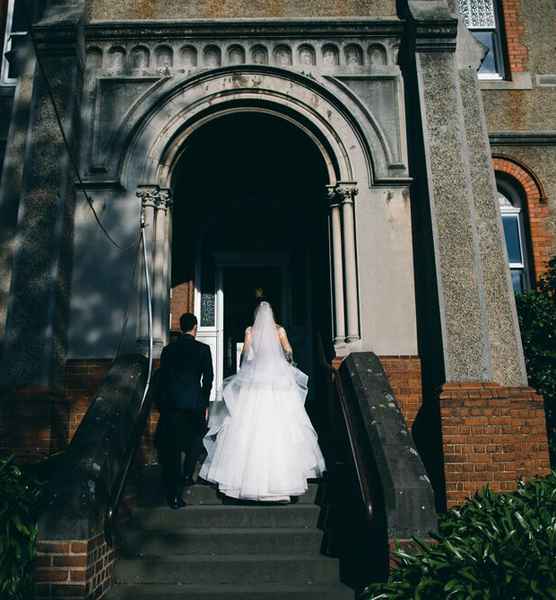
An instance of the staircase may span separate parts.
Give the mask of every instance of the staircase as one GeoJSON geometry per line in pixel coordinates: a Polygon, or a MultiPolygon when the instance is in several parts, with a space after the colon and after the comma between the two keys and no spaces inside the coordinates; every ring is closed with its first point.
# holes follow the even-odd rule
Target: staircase
{"type": "Polygon", "coordinates": [[[306,495],[291,505],[227,504],[212,487],[196,485],[188,489],[185,496],[188,506],[176,511],[151,498],[151,506],[145,506],[135,511],[131,523],[127,523],[119,544],[119,554],[114,573],[114,586],[108,596],[110,600],[176,599],[205,600],[353,600],[353,591],[340,583],[338,560],[321,555],[322,532],[317,527],[321,508],[315,503],[319,485],[312,483],[306,495]]]}

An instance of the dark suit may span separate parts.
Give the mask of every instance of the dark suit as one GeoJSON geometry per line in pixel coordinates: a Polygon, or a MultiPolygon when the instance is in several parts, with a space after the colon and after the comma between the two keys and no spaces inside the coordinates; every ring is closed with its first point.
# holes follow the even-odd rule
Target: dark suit
{"type": "Polygon", "coordinates": [[[213,380],[213,371],[211,354],[209,346],[195,340],[193,336],[184,334],[163,349],[160,361],[159,407],[161,415],[157,436],[157,445],[159,449],[167,495],[173,497],[181,495],[183,487],[183,478],[191,478],[202,449],[202,440],[206,430],[205,412],[208,407],[213,380]],[[182,450],[186,454],[182,472],[180,466],[182,450]]]}

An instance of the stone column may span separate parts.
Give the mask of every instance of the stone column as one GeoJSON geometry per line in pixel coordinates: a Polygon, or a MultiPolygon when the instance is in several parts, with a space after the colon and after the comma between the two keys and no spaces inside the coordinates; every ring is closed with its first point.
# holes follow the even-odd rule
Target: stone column
{"type": "Polygon", "coordinates": [[[335,186],[327,186],[330,212],[330,228],[332,259],[334,294],[333,298],[334,306],[334,317],[335,321],[334,332],[334,344],[340,344],[345,342],[345,315],[344,292],[344,282],[342,248],[342,233],[340,207],[336,191],[335,186]]]}
{"type": "Polygon", "coordinates": [[[481,56],[477,51],[477,44],[462,26],[458,39],[458,21],[447,1],[415,0],[408,2],[408,21],[414,49],[414,66],[422,127],[426,171],[417,175],[426,177],[433,235],[445,376],[448,382],[493,381],[503,385],[523,385],[527,383],[523,354],[512,291],[506,261],[488,142],[488,135],[476,72],[481,56]]]}
{"type": "MultiPolygon", "coordinates": [[[[444,374],[442,391],[438,399],[440,412],[439,443],[443,447],[445,492],[448,507],[457,504],[487,483],[495,491],[508,491],[514,488],[519,477],[543,476],[549,472],[548,446],[541,398],[528,388],[524,359],[506,255],[484,110],[476,72],[484,52],[454,15],[454,0],[408,0],[408,23],[413,38],[416,90],[422,127],[423,170],[415,175],[426,179],[429,217],[426,227],[432,234],[444,374]],[[496,445],[485,443],[485,430],[503,431],[496,445]],[[486,468],[471,481],[465,475],[479,463],[486,468]],[[509,424],[499,417],[515,411],[521,416],[509,424]],[[504,448],[504,473],[498,468],[501,444],[504,448]]],[[[426,365],[430,377],[436,377],[441,368],[433,369],[426,365]]],[[[426,355],[422,364],[434,363],[436,356],[426,355]]],[[[429,423],[425,436],[431,438],[432,428],[429,423]]]]}
{"type": "Polygon", "coordinates": [[[169,214],[171,206],[171,191],[167,189],[160,189],[156,201],[154,262],[153,277],[154,281],[153,312],[154,340],[157,353],[168,341],[169,320],[168,316],[169,276],[170,249],[169,226],[169,214]]]}
{"type": "MultiPolygon", "coordinates": [[[[168,265],[170,251],[168,229],[168,215],[171,204],[170,195],[170,190],[162,189],[155,185],[143,185],[138,188],[137,195],[141,200],[141,206],[145,226],[148,255],[148,268],[152,301],[154,355],[158,356],[168,337],[168,318],[167,311],[169,282],[168,284],[169,269],[168,265]]],[[[141,256],[138,278],[138,305],[137,342],[141,351],[146,353],[148,349],[148,312],[144,261],[141,256]]]]}
{"type": "Polygon", "coordinates": [[[342,216],[342,236],[344,260],[345,282],[346,313],[347,333],[346,341],[349,343],[360,339],[359,326],[358,291],[354,213],[354,199],[358,192],[354,182],[340,182],[336,189],[341,204],[342,216]]]}
{"type": "MultiPolygon", "coordinates": [[[[73,237],[73,217],[75,201],[74,171],[58,125],[46,82],[39,70],[35,69],[33,96],[29,117],[24,161],[20,166],[23,170],[18,202],[17,243],[14,247],[11,282],[7,308],[1,376],[3,386],[49,390],[62,388],[67,342],[67,336],[72,269],[73,237]]],[[[33,27],[38,52],[47,75],[70,147],[77,146],[80,105],[83,83],[84,45],[82,25],[78,19],[60,14],[59,19],[33,27]]],[[[10,203],[15,206],[16,200],[11,198],[10,203]]]]}

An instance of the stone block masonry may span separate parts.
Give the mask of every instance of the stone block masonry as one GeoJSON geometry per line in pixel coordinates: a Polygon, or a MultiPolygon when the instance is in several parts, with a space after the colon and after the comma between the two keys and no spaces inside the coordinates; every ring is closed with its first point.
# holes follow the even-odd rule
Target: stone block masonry
{"type": "Polygon", "coordinates": [[[440,395],[443,447],[448,508],[458,505],[486,485],[496,492],[504,492],[516,489],[518,480],[547,475],[550,469],[543,398],[529,387],[505,387],[492,383],[472,383],[453,383],[444,385],[440,395]]]}
{"type": "Polygon", "coordinates": [[[62,598],[69,600],[97,600],[103,598],[111,587],[112,573],[115,557],[115,551],[105,542],[103,534],[99,534],[88,540],[69,540],[39,541],[35,572],[35,600],[48,600],[62,598]]]}

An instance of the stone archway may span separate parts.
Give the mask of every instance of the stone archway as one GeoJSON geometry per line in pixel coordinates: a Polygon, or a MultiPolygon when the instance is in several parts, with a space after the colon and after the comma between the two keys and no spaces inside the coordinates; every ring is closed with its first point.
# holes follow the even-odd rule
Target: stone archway
{"type": "Polygon", "coordinates": [[[149,230],[154,232],[152,243],[153,252],[155,301],[155,339],[159,347],[167,341],[170,240],[170,227],[165,216],[171,203],[169,196],[172,174],[190,135],[212,121],[235,112],[252,112],[271,115],[297,127],[311,140],[321,154],[327,170],[328,181],[323,193],[327,192],[329,199],[333,286],[334,340],[337,346],[355,343],[360,339],[360,323],[356,251],[354,203],[359,190],[368,191],[373,178],[375,159],[379,164],[387,164],[388,156],[379,131],[363,132],[354,119],[358,107],[346,108],[326,87],[306,77],[279,69],[250,67],[239,69],[220,69],[175,82],[171,88],[166,81],[141,103],[141,115],[131,113],[126,127],[114,144],[127,147],[120,160],[120,181],[126,189],[136,188],[142,201],[149,230]]]}

